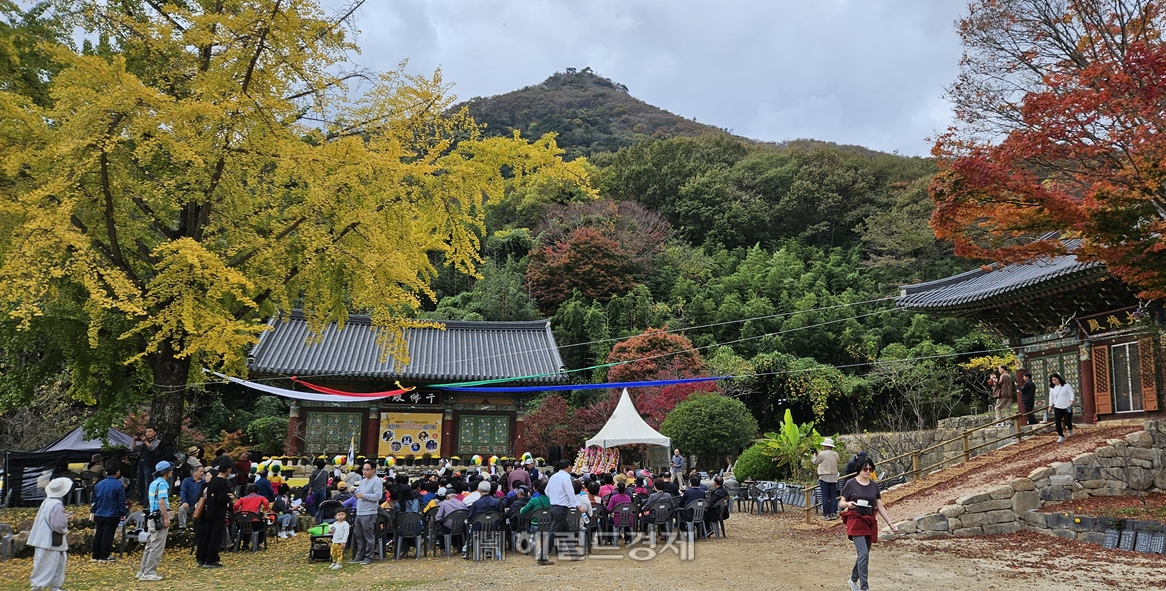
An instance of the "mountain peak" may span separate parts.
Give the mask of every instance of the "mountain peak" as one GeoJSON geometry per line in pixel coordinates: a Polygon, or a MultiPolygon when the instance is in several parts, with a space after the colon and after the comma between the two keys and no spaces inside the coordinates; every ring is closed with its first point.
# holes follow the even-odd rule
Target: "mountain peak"
{"type": "Polygon", "coordinates": [[[475,97],[465,104],[476,121],[486,125],[485,132],[488,136],[511,135],[515,129],[530,139],[552,131],[558,134],[557,141],[570,158],[606,151],[612,152],[647,139],[728,133],[721,129],[689,120],[634,98],[625,85],[599,75],[587,67],[581,69],[567,68],[565,72],[556,72],[541,83],[492,97],[475,97]]]}

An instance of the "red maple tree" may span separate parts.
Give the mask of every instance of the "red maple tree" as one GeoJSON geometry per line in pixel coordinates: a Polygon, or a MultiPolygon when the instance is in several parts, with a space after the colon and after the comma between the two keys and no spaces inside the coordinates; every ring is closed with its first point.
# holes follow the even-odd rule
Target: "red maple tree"
{"type": "Polygon", "coordinates": [[[528,414],[525,419],[525,450],[537,456],[546,457],[548,446],[553,445],[562,445],[571,450],[580,443],[573,424],[573,417],[567,401],[563,396],[555,394],[543,399],[536,410],[528,414]]]}
{"type": "Polygon", "coordinates": [[[1116,3],[1101,0],[977,0],[959,26],[965,48],[960,77],[948,92],[956,106],[957,124],[938,138],[932,153],[940,159],[941,171],[929,187],[937,207],[930,222],[938,237],[954,239],[958,255],[1009,263],[1066,253],[1065,238],[1081,238],[1078,259],[1103,261],[1110,272],[1139,289],[1143,298],[1166,297],[1166,79],[1166,47],[1160,39],[1164,28],[1163,3],[1148,0],[1116,3]]]}
{"type": "Polygon", "coordinates": [[[624,293],[638,283],[638,274],[630,256],[616,241],[602,235],[592,227],[581,227],[573,230],[565,241],[555,242],[536,248],[531,256],[527,272],[527,279],[530,293],[543,313],[551,314],[577,290],[585,297],[606,302],[614,295],[624,293]]]}

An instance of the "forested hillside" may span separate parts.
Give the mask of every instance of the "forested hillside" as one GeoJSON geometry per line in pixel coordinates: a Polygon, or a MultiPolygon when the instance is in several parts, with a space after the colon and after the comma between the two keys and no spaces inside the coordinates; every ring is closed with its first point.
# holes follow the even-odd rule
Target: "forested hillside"
{"type": "Polygon", "coordinates": [[[466,104],[475,120],[486,125],[486,135],[510,135],[517,129],[526,137],[536,137],[549,132],[558,133],[558,142],[570,158],[602,151],[614,151],[646,139],[691,136],[721,132],[717,128],[686,119],[639,100],[630,95],[626,86],[595,74],[588,67],[577,73],[573,67],[562,73],[556,73],[539,84],[497,96],[471,99],[466,104]]]}
{"type": "MultiPolygon", "coordinates": [[[[744,402],[765,431],[774,428],[786,408],[800,421],[815,420],[822,431],[918,427],[981,402],[972,379],[964,383],[959,365],[971,353],[999,345],[995,337],[962,320],[934,320],[893,309],[898,285],[935,279],[971,268],[975,263],[953,257],[951,244],[937,241],[927,224],[933,205],[925,189],[936,169],[932,161],[807,140],[780,145],[761,144],[720,132],[680,138],[696,129],[678,126],[665,133],[635,133],[632,115],[613,116],[621,104],[638,103],[611,81],[589,74],[557,74],[540,86],[469,103],[479,119],[528,132],[563,130],[562,142],[573,153],[587,156],[597,200],[577,186],[549,182],[507,192],[505,198],[489,206],[480,280],[444,271],[435,284],[440,299],[425,315],[430,318],[504,320],[551,318],[564,360],[577,382],[732,374],[718,388],[744,402]],[[568,124],[571,112],[592,115],[582,127],[568,124]]],[[[566,397],[551,396],[536,402],[527,423],[534,444],[580,440],[602,425],[615,401],[605,393],[581,391],[566,397]]],[[[689,393],[714,386],[645,389],[633,394],[638,406],[655,426],[689,393]]]]}

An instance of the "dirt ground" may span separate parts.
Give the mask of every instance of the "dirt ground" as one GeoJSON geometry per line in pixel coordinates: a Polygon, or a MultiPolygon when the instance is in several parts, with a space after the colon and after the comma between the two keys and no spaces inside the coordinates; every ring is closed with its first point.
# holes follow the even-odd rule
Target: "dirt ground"
{"type": "MultiPolygon", "coordinates": [[[[854,558],[853,547],[840,531],[833,529],[802,529],[800,511],[775,515],[734,514],[728,522],[728,538],[697,543],[694,559],[681,562],[674,553],[648,560],[602,560],[590,558],[580,562],[557,560],[553,567],[536,567],[528,556],[508,555],[506,561],[475,563],[459,559],[432,558],[391,560],[365,567],[347,566],[339,572],[329,571],[325,563],[305,564],[306,535],[285,541],[273,540],[269,549],[256,554],[224,554],[225,568],[215,572],[197,569],[189,553],[176,549],[166,553],[160,572],[166,579],[158,583],[138,583],[132,578],[140,559],[140,551],[111,566],[94,566],[81,556],[72,556],[65,588],[75,591],[89,589],[236,589],[242,580],[264,589],[365,589],[379,591],[404,588],[440,591],[504,587],[509,590],[647,590],[748,589],[843,590],[854,558]]],[[[1097,546],[1024,532],[1010,536],[947,540],[881,542],[874,547],[871,560],[871,590],[933,591],[939,589],[1058,591],[1065,589],[1108,589],[1131,590],[1166,589],[1165,557],[1102,550],[1097,546]]],[[[31,559],[19,559],[0,565],[0,590],[27,589],[31,559]]]]}

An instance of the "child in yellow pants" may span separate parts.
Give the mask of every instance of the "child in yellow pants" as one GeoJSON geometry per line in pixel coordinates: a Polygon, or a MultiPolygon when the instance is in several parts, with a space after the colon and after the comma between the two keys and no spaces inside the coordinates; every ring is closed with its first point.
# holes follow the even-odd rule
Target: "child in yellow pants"
{"type": "Polygon", "coordinates": [[[330,548],[330,553],[332,561],[330,568],[334,570],[342,569],[343,555],[349,535],[349,525],[346,521],[346,512],[343,510],[338,510],[335,515],[336,520],[331,526],[329,530],[332,536],[333,541],[330,548]]]}

